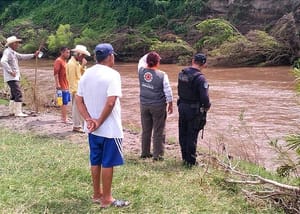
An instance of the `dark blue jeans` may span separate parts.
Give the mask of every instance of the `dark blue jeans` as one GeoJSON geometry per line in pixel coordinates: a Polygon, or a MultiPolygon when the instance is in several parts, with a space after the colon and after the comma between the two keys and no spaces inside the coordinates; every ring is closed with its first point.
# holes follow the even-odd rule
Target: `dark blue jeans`
{"type": "Polygon", "coordinates": [[[197,153],[196,155],[197,146],[197,142],[199,131],[202,129],[201,124],[201,118],[202,118],[199,107],[193,107],[189,104],[181,103],[178,105],[179,117],[179,143],[181,148],[182,158],[185,164],[194,165],[196,162],[197,153]]]}
{"type": "Polygon", "coordinates": [[[10,100],[12,100],[16,102],[20,102],[24,101],[22,99],[22,93],[20,85],[20,81],[12,80],[13,81],[8,81],[7,84],[9,85],[11,94],[10,100]]]}

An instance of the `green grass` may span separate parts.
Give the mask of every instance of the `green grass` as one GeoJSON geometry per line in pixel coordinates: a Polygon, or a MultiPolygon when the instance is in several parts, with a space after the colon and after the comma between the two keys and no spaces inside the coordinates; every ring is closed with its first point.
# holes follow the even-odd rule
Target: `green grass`
{"type": "Polygon", "coordinates": [[[172,136],[171,136],[167,138],[167,143],[173,145],[177,143],[178,141],[176,137],[172,136]]]}
{"type": "Polygon", "coordinates": [[[5,99],[1,99],[0,97],[0,105],[8,105],[9,101],[5,99]]]}
{"type": "Polygon", "coordinates": [[[242,194],[239,187],[235,185],[229,186],[223,183],[225,176],[222,172],[209,168],[208,172],[204,174],[204,168],[200,167],[189,169],[182,166],[181,161],[173,158],[168,158],[164,161],[154,163],[150,160],[139,160],[137,154],[126,154],[126,164],[115,169],[113,185],[113,194],[115,198],[127,199],[132,203],[129,207],[120,209],[112,208],[101,210],[98,205],[92,204],[90,200],[92,190],[89,167],[88,150],[87,144],[80,145],[46,137],[29,134],[18,134],[1,128],[0,133],[0,205],[0,213],[132,213],[262,213],[280,213],[268,204],[249,203],[242,194]]]}
{"type": "Polygon", "coordinates": [[[3,82],[5,81],[4,80],[3,75],[0,75],[0,89],[4,87],[4,84],[7,84],[3,82]]]}

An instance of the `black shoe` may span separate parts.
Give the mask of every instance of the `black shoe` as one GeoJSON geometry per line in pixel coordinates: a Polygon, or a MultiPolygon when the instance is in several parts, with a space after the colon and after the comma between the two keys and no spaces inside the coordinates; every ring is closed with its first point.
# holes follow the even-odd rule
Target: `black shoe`
{"type": "Polygon", "coordinates": [[[198,166],[200,164],[198,162],[190,163],[192,162],[183,161],[183,166],[188,167],[186,168],[190,168],[194,166],[198,166]]]}
{"type": "Polygon", "coordinates": [[[154,156],[151,154],[147,154],[149,155],[141,155],[140,158],[143,159],[152,158],[154,156]]]}
{"type": "Polygon", "coordinates": [[[164,158],[160,156],[158,157],[153,158],[153,161],[164,161],[164,158]]]}

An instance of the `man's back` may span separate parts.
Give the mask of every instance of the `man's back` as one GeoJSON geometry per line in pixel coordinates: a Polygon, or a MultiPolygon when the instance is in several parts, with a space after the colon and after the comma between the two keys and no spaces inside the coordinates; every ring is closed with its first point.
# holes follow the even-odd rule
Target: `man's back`
{"type": "MultiPolygon", "coordinates": [[[[121,86],[121,81],[120,74],[115,70],[107,66],[97,64],[86,70],[86,71],[80,80],[78,90],[78,95],[83,97],[86,107],[89,113],[92,118],[99,118],[99,117],[105,106],[107,99],[107,97],[111,96],[122,97],[121,86]]],[[[119,99],[117,99],[116,103],[110,115],[104,122],[94,133],[96,135],[111,138],[122,138],[123,134],[121,122],[121,109],[119,99]]]]}

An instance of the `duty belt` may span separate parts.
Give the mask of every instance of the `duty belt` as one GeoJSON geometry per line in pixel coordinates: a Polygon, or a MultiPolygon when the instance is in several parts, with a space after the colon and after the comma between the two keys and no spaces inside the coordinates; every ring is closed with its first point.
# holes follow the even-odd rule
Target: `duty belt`
{"type": "Polygon", "coordinates": [[[180,104],[188,105],[189,107],[194,108],[200,108],[202,105],[199,103],[192,103],[180,102],[180,104]]]}

